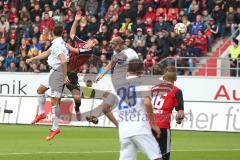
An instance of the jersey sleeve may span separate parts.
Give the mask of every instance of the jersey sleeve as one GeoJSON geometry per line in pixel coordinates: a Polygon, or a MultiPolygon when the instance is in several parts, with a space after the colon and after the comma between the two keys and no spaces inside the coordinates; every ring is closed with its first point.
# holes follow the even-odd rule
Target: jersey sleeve
{"type": "Polygon", "coordinates": [[[176,104],[175,109],[176,111],[183,110],[184,110],[184,106],[183,95],[181,90],[180,90],[176,93],[175,97],[177,101],[177,106],[176,104]]]}
{"type": "Polygon", "coordinates": [[[60,54],[64,54],[64,52],[63,48],[59,45],[54,45],[52,48],[53,53],[55,53],[58,57],[60,54]]]}

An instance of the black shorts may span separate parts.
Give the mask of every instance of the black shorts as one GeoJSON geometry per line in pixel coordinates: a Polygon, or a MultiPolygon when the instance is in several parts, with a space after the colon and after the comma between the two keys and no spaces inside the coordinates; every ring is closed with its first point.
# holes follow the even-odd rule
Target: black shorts
{"type": "Polygon", "coordinates": [[[170,129],[162,128],[160,128],[161,132],[161,134],[159,138],[156,138],[157,141],[160,147],[161,152],[163,156],[163,160],[170,160],[170,155],[171,139],[171,134],[170,129]]]}
{"type": "Polygon", "coordinates": [[[78,77],[76,72],[68,72],[67,75],[70,81],[70,84],[68,85],[66,85],[69,90],[71,91],[75,89],[80,91],[80,87],[78,81],[78,77]]]}

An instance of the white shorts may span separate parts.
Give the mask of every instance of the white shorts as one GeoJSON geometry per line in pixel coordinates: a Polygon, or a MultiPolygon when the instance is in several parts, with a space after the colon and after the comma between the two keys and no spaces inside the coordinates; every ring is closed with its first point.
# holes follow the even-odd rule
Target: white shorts
{"type": "Polygon", "coordinates": [[[47,77],[45,81],[43,81],[45,82],[40,84],[44,86],[45,86],[45,87],[50,89],[50,95],[51,97],[55,97],[60,98],[62,94],[62,91],[64,83],[62,77],[62,73],[58,71],[53,71],[55,70],[51,69],[50,72],[47,77]]]}
{"type": "Polygon", "coordinates": [[[162,157],[159,146],[156,140],[153,135],[147,134],[145,135],[140,135],[134,136],[120,140],[121,145],[120,156],[119,160],[137,160],[137,150],[138,148],[146,155],[149,160],[154,160],[162,157]]]}

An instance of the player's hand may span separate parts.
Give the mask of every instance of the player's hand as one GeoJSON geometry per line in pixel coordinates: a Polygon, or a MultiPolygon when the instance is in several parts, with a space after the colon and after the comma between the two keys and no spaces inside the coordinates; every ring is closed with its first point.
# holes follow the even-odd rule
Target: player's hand
{"type": "Polygon", "coordinates": [[[155,125],[152,126],[152,131],[153,131],[155,136],[158,138],[160,137],[161,132],[159,127],[155,125]]]}
{"type": "Polygon", "coordinates": [[[82,17],[80,14],[76,14],[75,19],[75,21],[80,21],[82,17]]]}
{"type": "Polygon", "coordinates": [[[103,78],[104,74],[99,74],[99,75],[96,80],[95,82],[97,82],[101,79],[103,78]]]}
{"type": "Polygon", "coordinates": [[[64,79],[64,84],[68,84],[66,85],[70,84],[70,81],[67,75],[64,79]]]}
{"type": "Polygon", "coordinates": [[[177,124],[181,124],[183,120],[184,119],[178,116],[176,116],[176,122],[177,124]]]}
{"type": "Polygon", "coordinates": [[[26,59],[26,63],[29,64],[34,60],[31,58],[28,59],[26,59]]]}
{"type": "Polygon", "coordinates": [[[84,46],[83,45],[83,49],[90,49],[94,47],[96,43],[95,44],[95,40],[90,40],[92,39],[88,40],[84,46]]]}

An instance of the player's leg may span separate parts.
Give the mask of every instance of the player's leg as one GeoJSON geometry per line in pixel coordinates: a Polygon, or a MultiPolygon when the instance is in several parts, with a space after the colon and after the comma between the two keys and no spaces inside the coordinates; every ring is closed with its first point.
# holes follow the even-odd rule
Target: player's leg
{"type": "Polygon", "coordinates": [[[80,110],[81,102],[80,87],[78,81],[78,77],[76,72],[68,72],[68,77],[70,81],[70,83],[71,84],[67,85],[67,87],[70,91],[73,97],[75,103],[75,107],[76,117],[79,122],[81,119],[81,114],[80,110]]]}
{"type": "Polygon", "coordinates": [[[81,119],[81,115],[80,108],[81,104],[80,89],[73,89],[72,91],[71,89],[71,93],[72,95],[75,103],[75,107],[76,117],[79,122],[81,119]]]}
{"type": "Polygon", "coordinates": [[[137,158],[137,146],[132,142],[131,138],[125,138],[121,140],[120,141],[121,146],[120,149],[120,156],[119,160],[136,160],[137,158]]]}
{"type": "Polygon", "coordinates": [[[32,124],[34,124],[38,122],[42,119],[45,119],[46,118],[45,111],[45,104],[46,98],[45,93],[48,89],[49,88],[44,85],[40,85],[37,90],[37,96],[39,111],[37,115],[33,121],[32,120],[32,124]]]}
{"type": "Polygon", "coordinates": [[[63,90],[64,90],[64,81],[62,77],[63,77],[63,73],[61,70],[61,68],[58,69],[60,70],[52,70],[50,71],[49,82],[49,87],[51,91],[51,99],[52,109],[54,113],[53,120],[52,128],[51,129],[49,134],[46,138],[48,141],[52,139],[56,135],[59,133],[60,133],[59,123],[60,115],[60,102],[63,90]]]}
{"type": "Polygon", "coordinates": [[[54,113],[52,127],[49,134],[46,138],[47,141],[51,140],[56,135],[59,133],[60,133],[59,121],[60,117],[60,105],[59,107],[60,97],[58,96],[54,97],[51,97],[51,99],[52,109],[54,113]]]}
{"type": "Polygon", "coordinates": [[[149,160],[161,160],[162,157],[159,146],[156,140],[153,135],[149,134],[150,135],[145,134],[147,135],[140,135],[132,137],[133,141],[140,150],[147,156],[149,160]]]}
{"type": "Polygon", "coordinates": [[[170,158],[170,148],[171,142],[170,142],[171,140],[170,129],[162,128],[160,128],[161,132],[161,134],[159,138],[156,138],[157,141],[160,147],[162,155],[163,155],[163,160],[169,160],[170,158]]]}

